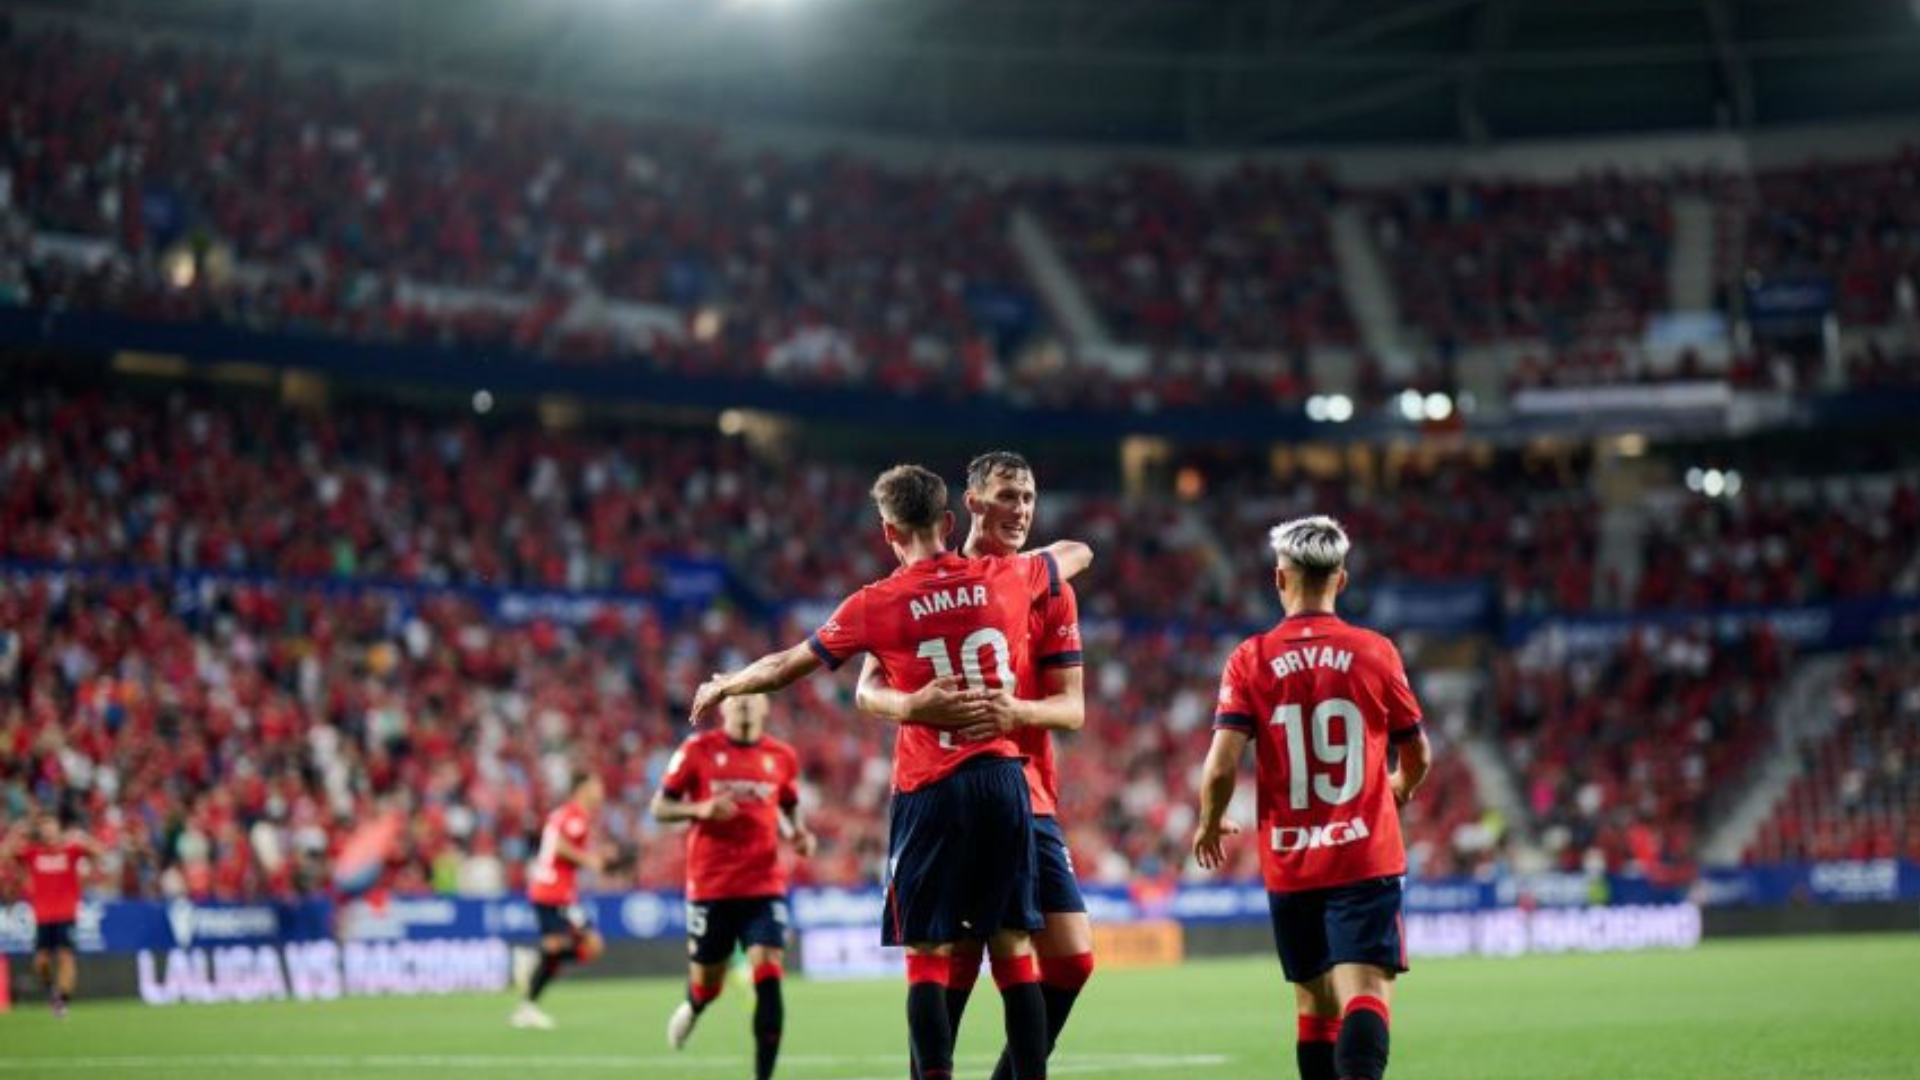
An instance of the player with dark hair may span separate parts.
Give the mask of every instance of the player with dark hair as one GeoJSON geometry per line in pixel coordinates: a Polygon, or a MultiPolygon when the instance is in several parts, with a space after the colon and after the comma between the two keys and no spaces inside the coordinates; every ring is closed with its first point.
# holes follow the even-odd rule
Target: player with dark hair
{"type": "Polygon", "coordinates": [[[782,984],[788,927],[787,876],[779,851],[783,833],[800,857],[811,856],[815,838],[805,827],[798,808],[799,757],[791,746],[766,734],[767,698],[756,695],[729,698],[721,705],[722,727],[690,737],[674,754],[650,809],[660,822],[689,821],[687,911],[690,956],[688,994],[668,1019],[668,1045],[683,1049],[701,1012],[723,992],[729,961],[737,944],[745,947],[756,991],[752,1025],[755,1047],[755,1080],[770,1080],[777,1059],[784,1022],[782,984]]]}
{"type": "Polygon", "coordinates": [[[1337,618],[1334,600],[1347,584],[1348,537],[1336,521],[1323,516],[1284,522],[1269,533],[1276,560],[1274,581],[1286,615],[1275,628],[1246,640],[1229,657],[1220,687],[1212,745],[1203,769],[1194,856],[1206,870],[1224,866],[1223,838],[1240,830],[1223,817],[1234,792],[1238,763],[1249,740],[1256,744],[1259,840],[1277,947],[1286,978],[1295,985],[1298,1017],[1297,1063],[1302,1080],[1381,1080],[1388,1061],[1390,992],[1397,975],[1407,970],[1402,918],[1402,880],[1407,865],[1397,808],[1411,798],[1429,771],[1431,753],[1401,657],[1390,640],[1337,618]],[[1397,750],[1397,764],[1389,764],[1389,745],[1397,750]]]}
{"type": "Polygon", "coordinates": [[[18,859],[28,871],[36,932],[33,967],[57,1017],[65,1018],[77,987],[77,964],[74,932],[81,898],[81,861],[103,859],[107,848],[80,831],[63,829],[56,813],[44,810],[35,817],[29,834],[24,823],[0,842],[0,860],[18,859]]]}
{"type": "MultiPolygon", "coordinates": [[[[1093,969],[1092,928],[1057,816],[1058,774],[1050,732],[1079,730],[1084,724],[1083,659],[1075,592],[1068,583],[1031,610],[1031,646],[1026,662],[1016,665],[1017,690],[1000,693],[993,701],[992,714],[959,731],[961,739],[1009,735],[1026,757],[1025,772],[1033,806],[1037,873],[1036,899],[1046,925],[1034,938],[1047,1017],[1049,1054],[1093,969]]],[[[1023,455],[995,450],[975,457],[968,466],[964,500],[972,522],[961,552],[970,558],[1014,555],[1022,549],[1030,536],[1038,501],[1034,471],[1023,455]]],[[[856,701],[864,711],[895,721],[919,714],[936,718],[953,715],[946,710],[972,708],[958,700],[956,680],[937,680],[913,696],[888,687],[875,657],[869,655],[863,667],[856,701]]],[[[955,945],[945,997],[955,1037],[983,961],[981,942],[963,941],[955,945]]],[[[1003,1051],[992,1080],[1011,1080],[1012,1054],[1003,1051]]]]}
{"type": "Polygon", "coordinates": [[[579,902],[578,871],[583,867],[598,873],[605,869],[606,861],[593,843],[593,821],[604,800],[604,786],[597,773],[581,769],[570,777],[569,799],[550,813],[544,823],[540,843],[529,877],[528,896],[534,908],[540,935],[538,963],[525,986],[524,996],[510,1019],[515,1028],[553,1029],[554,1020],[538,1004],[539,998],[567,962],[588,963],[600,955],[605,945],[579,902]]]}
{"type": "Polygon", "coordinates": [[[1030,609],[1092,560],[1083,544],[1061,542],[1036,555],[968,560],[944,548],[954,522],[943,480],[922,466],[902,465],[882,473],[872,489],[885,537],[901,565],[894,573],[847,598],[809,639],[702,684],[690,710],[695,721],[727,697],[775,691],[824,666],[836,668],[860,651],[875,654],[890,685],[910,694],[940,677],[960,675],[979,712],[940,725],[915,718],[902,725],[896,742],[884,943],[906,947],[909,986],[907,1008],[911,1047],[925,1080],[947,1080],[952,1074],[953,1044],[945,998],[952,946],[962,938],[986,939],[1005,1007],[1006,1034],[1017,1080],[1039,1080],[1045,1075],[1046,1021],[1030,934],[1044,925],[1033,899],[1035,866],[1030,803],[1016,745],[1006,736],[966,741],[953,731],[985,716],[988,699],[1016,684],[1012,668],[1029,648],[1030,609]]]}

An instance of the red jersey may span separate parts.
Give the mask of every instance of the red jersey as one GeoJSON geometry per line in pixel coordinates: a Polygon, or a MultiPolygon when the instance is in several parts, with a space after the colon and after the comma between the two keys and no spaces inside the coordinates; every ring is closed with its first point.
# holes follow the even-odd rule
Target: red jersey
{"type": "Polygon", "coordinates": [[[81,896],[80,864],[87,856],[87,849],[77,844],[62,842],[46,846],[35,842],[26,844],[17,857],[29,872],[32,904],[36,923],[43,925],[76,921],[81,896]]]}
{"type": "Polygon", "coordinates": [[[592,832],[592,824],[586,811],[576,803],[568,801],[550,813],[543,826],[540,846],[529,877],[528,898],[535,904],[559,906],[571,905],[578,902],[578,865],[560,854],[558,849],[561,839],[581,849],[587,848],[592,832]]]}
{"type": "Polygon", "coordinates": [[[780,816],[798,803],[799,757],[788,744],[767,736],[751,744],[737,743],[718,728],[689,738],[671,758],[661,789],[675,800],[701,801],[723,794],[735,804],[739,813],[726,820],[690,822],[687,858],[687,899],[696,902],[785,896],[788,886],[787,871],[780,857],[780,816]]]}
{"type": "Polygon", "coordinates": [[[1257,744],[1258,834],[1267,889],[1278,892],[1311,890],[1406,873],[1406,858],[1398,814],[1388,782],[1387,743],[1416,735],[1422,717],[1396,648],[1382,635],[1350,625],[1329,613],[1289,616],[1269,632],[1245,640],[1230,656],[1222,679],[1215,727],[1246,732],[1257,744]]]}
{"type": "MultiPolygon", "coordinates": [[[[960,673],[969,688],[1018,688],[1014,673],[1030,653],[1030,614],[1036,600],[1058,593],[1063,585],[1051,555],[971,558],[947,552],[910,564],[849,596],[808,640],[812,650],[832,669],[860,652],[872,652],[892,687],[911,694],[937,677],[960,673]]],[[[955,740],[950,731],[909,722],[902,724],[896,744],[892,785],[897,792],[910,792],[942,779],[974,756],[1021,757],[1021,751],[1008,736],[972,743],[955,740]]]]}
{"type": "MultiPolygon", "coordinates": [[[[1050,669],[1082,667],[1083,653],[1078,621],[1077,599],[1071,585],[1063,582],[1059,589],[1031,608],[1029,662],[1016,665],[1017,697],[1023,700],[1038,700],[1048,696],[1044,675],[1050,669]]],[[[1032,812],[1037,816],[1057,815],[1058,779],[1052,738],[1049,729],[1022,727],[1011,733],[1014,742],[1026,759],[1025,770],[1032,801],[1032,812]]]]}

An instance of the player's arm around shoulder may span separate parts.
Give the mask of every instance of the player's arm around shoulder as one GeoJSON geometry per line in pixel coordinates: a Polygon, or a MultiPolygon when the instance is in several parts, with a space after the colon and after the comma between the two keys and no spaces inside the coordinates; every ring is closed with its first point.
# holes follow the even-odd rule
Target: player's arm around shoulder
{"type": "Polygon", "coordinates": [[[1035,555],[1050,557],[1062,580],[1070,580],[1090,567],[1094,558],[1094,552],[1091,546],[1081,541],[1069,540],[1059,540],[1039,549],[1035,555]]]}

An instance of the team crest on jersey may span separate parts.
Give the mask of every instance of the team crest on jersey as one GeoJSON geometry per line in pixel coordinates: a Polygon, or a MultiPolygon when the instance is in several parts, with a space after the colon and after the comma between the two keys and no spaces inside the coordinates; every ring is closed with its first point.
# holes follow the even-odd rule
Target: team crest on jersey
{"type": "Polygon", "coordinates": [[[725,766],[729,756],[723,752],[716,754],[716,764],[720,766],[725,766]]]}
{"type": "Polygon", "coordinates": [[[775,771],[775,764],[771,756],[762,754],[762,758],[763,768],[765,772],[771,773],[775,771]]]}

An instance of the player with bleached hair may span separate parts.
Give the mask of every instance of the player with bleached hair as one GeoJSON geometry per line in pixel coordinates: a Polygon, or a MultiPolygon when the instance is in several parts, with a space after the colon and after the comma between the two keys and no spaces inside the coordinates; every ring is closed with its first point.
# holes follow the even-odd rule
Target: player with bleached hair
{"type": "Polygon", "coordinates": [[[1235,788],[1238,763],[1249,741],[1257,744],[1258,838],[1278,953],[1286,978],[1296,987],[1298,1069],[1303,1080],[1382,1079],[1387,1064],[1389,1005],[1394,978],[1407,969],[1402,918],[1402,880],[1407,866],[1397,809],[1410,799],[1429,771],[1431,751],[1421,727],[1421,713],[1396,648],[1384,636],[1347,624],[1335,614],[1335,599],[1348,583],[1349,538],[1335,519],[1316,515],[1281,523],[1268,535],[1277,560],[1273,578],[1286,616],[1273,629],[1245,640],[1230,656],[1221,681],[1212,745],[1203,769],[1194,856],[1206,870],[1224,866],[1223,838],[1241,831],[1224,817],[1235,788]]]}

